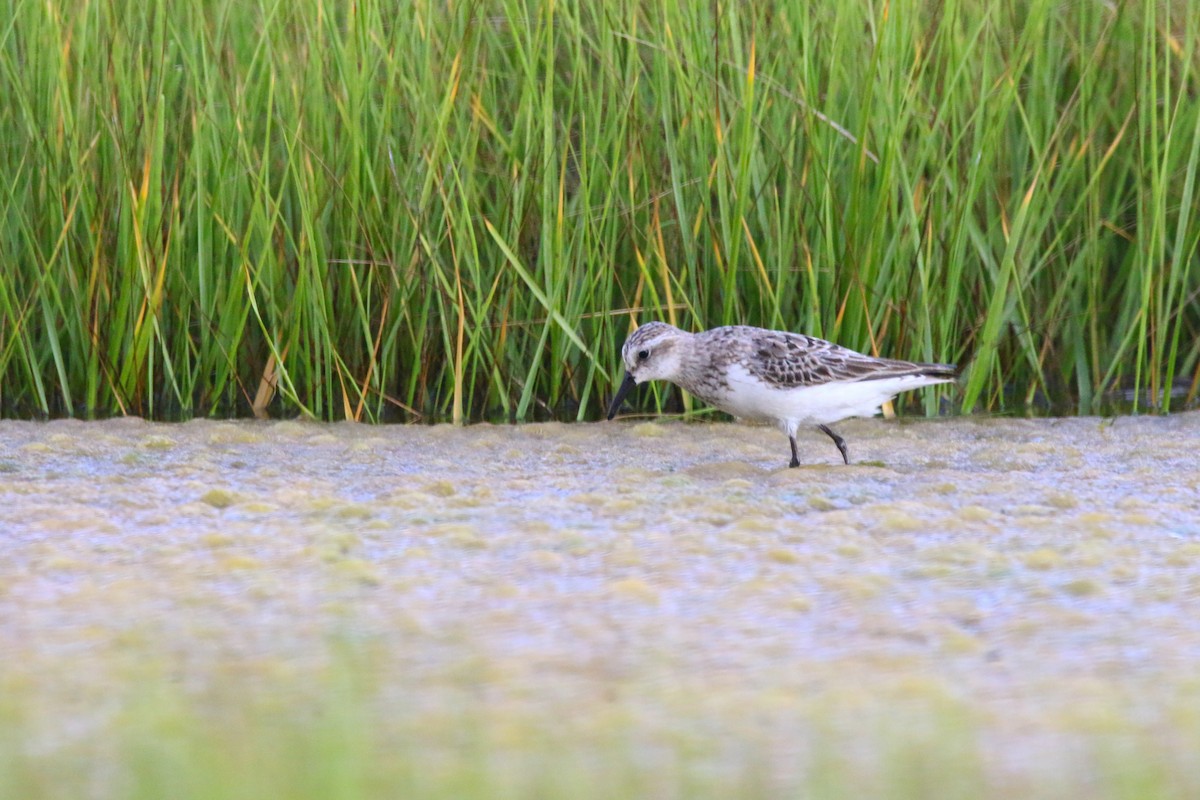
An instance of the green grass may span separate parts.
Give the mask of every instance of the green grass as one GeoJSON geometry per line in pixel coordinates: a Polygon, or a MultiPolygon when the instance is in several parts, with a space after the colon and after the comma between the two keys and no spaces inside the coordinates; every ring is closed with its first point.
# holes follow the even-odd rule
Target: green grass
{"type": "Polygon", "coordinates": [[[751,713],[662,720],[624,700],[543,718],[492,692],[461,686],[455,703],[430,708],[420,687],[381,686],[359,669],[340,665],[328,677],[303,684],[289,678],[263,686],[186,691],[164,678],[117,683],[89,707],[32,703],[28,690],[0,701],[0,795],[27,800],[90,798],[232,800],[269,797],[282,800],[380,798],[695,798],[1063,798],[1088,797],[1124,800],[1194,796],[1200,785],[1193,757],[1200,738],[1193,696],[1164,720],[1148,722],[1118,702],[1089,722],[1071,721],[1022,728],[1010,753],[1012,732],[946,698],[884,696],[867,699],[857,692],[815,700],[807,711],[771,714],[758,707],[751,713]],[[381,705],[376,695],[383,688],[392,696],[381,705]]]}
{"type": "Polygon", "coordinates": [[[364,419],[595,419],[619,372],[617,349],[634,319],[664,318],[691,329],[738,322],[807,331],[871,353],[965,364],[964,380],[949,396],[962,410],[1020,411],[1035,403],[1094,412],[1113,389],[1134,391],[1134,408],[1168,409],[1194,403],[1200,383],[1200,226],[1195,177],[1200,165],[1200,7],[1193,3],[1020,1],[679,3],[518,1],[328,3],[323,0],[81,0],[2,0],[0,37],[0,414],[57,416],[262,414],[364,419]]]}

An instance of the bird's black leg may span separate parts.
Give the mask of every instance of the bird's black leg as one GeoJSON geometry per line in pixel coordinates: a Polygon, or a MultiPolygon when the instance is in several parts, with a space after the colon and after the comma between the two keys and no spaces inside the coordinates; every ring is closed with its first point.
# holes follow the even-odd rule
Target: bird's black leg
{"type": "Polygon", "coordinates": [[[796,440],[794,435],[789,435],[791,450],[791,461],[788,467],[794,468],[798,467],[799,463],[796,440]]]}
{"type": "MultiPolygon", "coordinates": [[[[847,447],[844,439],[826,425],[819,425],[818,428],[832,438],[832,439],[842,455],[845,464],[849,465],[849,460],[847,447]]],[[[793,453],[794,451],[794,439],[793,441],[793,453]]]]}

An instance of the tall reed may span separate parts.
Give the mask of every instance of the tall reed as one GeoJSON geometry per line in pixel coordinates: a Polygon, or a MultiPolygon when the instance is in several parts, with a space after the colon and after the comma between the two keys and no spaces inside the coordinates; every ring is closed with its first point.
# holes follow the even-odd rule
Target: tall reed
{"type": "Polygon", "coordinates": [[[945,396],[962,410],[1012,410],[1047,401],[1093,412],[1114,388],[1131,392],[1136,407],[1167,410],[1195,402],[1200,381],[1200,238],[1195,179],[1200,163],[1200,7],[1190,3],[945,0],[666,3],[509,0],[329,3],[325,0],[2,0],[0,51],[0,410],[6,416],[139,414],[156,417],[248,413],[358,419],[595,418],[619,373],[618,346],[634,320],[664,318],[691,329],[738,322],[801,330],[890,356],[964,363],[964,380],[945,396]]]}

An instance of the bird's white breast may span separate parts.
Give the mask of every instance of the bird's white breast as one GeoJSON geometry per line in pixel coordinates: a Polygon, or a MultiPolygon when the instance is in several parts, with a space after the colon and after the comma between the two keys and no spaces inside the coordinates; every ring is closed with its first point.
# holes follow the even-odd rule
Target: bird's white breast
{"type": "Polygon", "coordinates": [[[869,417],[878,413],[882,404],[900,392],[946,381],[942,379],[916,375],[857,381],[836,381],[817,385],[788,388],[775,387],[750,374],[741,364],[730,364],[727,375],[728,387],[715,404],[728,413],[742,418],[775,421],[791,426],[829,424],[851,417],[869,417]]]}

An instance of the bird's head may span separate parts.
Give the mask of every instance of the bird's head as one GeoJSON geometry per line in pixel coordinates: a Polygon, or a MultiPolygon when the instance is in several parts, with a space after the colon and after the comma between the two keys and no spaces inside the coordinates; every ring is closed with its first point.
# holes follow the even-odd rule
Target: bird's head
{"type": "Polygon", "coordinates": [[[626,371],[624,379],[615,395],[608,414],[608,419],[612,419],[626,396],[635,385],[658,379],[672,380],[680,373],[683,355],[682,341],[688,336],[685,332],[666,323],[654,321],[638,327],[627,339],[622,348],[622,358],[626,371]]]}

